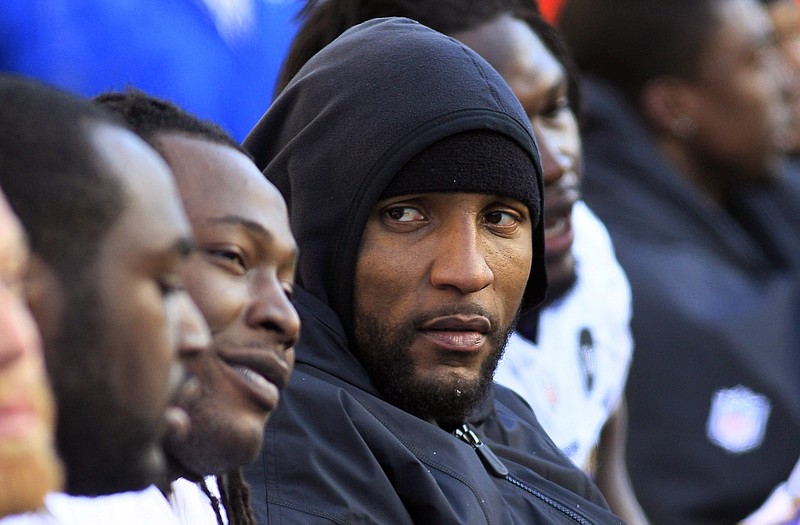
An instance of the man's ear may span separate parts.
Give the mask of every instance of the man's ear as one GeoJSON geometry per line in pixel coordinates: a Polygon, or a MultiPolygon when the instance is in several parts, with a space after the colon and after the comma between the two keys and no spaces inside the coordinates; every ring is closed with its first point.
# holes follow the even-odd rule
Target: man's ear
{"type": "Polygon", "coordinates": [[[63,291],[59,280],[55,272],[47,262],[34,252],[30,256],[26,280],[26,293],[29,306],[45,342],[50,340],[58,333],[63,306],[63,291]]]}
{"type": "Polygon", "coordinates": [[[675,78],[663,77],[650,81],[643,90],[640,102],[642,112],[650,125],[654,129],[661,135],[666,135],[686,140],[692,138],[697,132],[697,124],[695,118],[695,110],[697,102],[693,88],[687,82],[675,78]]]}

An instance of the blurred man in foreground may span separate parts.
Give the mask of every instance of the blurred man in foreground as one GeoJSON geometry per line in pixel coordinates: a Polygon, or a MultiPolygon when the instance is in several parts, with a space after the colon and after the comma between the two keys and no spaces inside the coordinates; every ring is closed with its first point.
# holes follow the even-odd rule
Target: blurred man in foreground
{"type": "Polygon", "coordinates": [[[161,444],[168,433],[187,434],[189,417],[173,403],[187,393],[187,376],[178,359],[207,351],[209,330],[182,285],[180,273],[192,249],[191,234],[167,165],[149,146],[102,111],[73,96],[33,82],[5,76],[0,81],[0,136],[14,138],[0,141],[0,183],[29,237],[33,256],[29,278],[28,297],[43,338],[47,367],[58,405],[57,445],[66,468],[66,493],[48,496],[46,509],[58,519],[77,516],[86,521],[115,513],[122,519],[159,523],[168,513],[140,507],[135,492],[146,488],[165,476],[167,466],[161,444]],[[82,497],[129,493],[128,501],[82,497]]]}
{"type": "Polygon", "coordinates": [[[0,517],[25,511],[35,510],[41,506],[46,493],[60,489],[62,481],[62,466],[55,453],[54,434],[55,415],[53,399],[47,382],[40,338],[32,317],[25,304],[24,281],[28,266],[29,253],[23,231],[2,193],[0,193],[0,517]]]}

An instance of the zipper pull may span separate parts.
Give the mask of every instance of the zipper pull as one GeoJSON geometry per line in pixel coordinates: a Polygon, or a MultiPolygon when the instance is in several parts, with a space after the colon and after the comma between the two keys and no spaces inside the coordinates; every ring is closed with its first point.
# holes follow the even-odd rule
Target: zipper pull
{"type": "Polygon", "coordinates": [[[485,466],[491,473],[497,477],[504,478],[508,476],[509,472],[502,462],[487,445],[483,443],[474,431],[465,422],[461,428],[457,428],[454,432],[455,436],[473,447],[485,466]]]}

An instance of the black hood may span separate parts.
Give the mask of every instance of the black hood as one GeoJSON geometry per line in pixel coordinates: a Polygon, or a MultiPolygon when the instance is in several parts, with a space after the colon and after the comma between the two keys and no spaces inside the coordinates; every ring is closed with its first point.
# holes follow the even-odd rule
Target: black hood
{"type": "Polygon", "coordinates": [[[351,329],[352,301],[356,259],[364,229],[371,210],[390,181],[405,163],[426,147],[446,137],[469,130],[491,130],[510,137],[528,153],[535,168],[539,208],[530,210],[533,232],[533,262],[523,304],[526,309],[537,305],[543,300],[546,288],[542,210],[542,183],[540,161],[527,116],[507,84],[482,58],[459,42],[408,19],[387,18],[368,21],[350,29],[312,58],[300,71],[243,142],[266,177],[276,185],[287,201],[292,227],[300,249],[297,283],[336,312],[349,334],[351,329]]]}

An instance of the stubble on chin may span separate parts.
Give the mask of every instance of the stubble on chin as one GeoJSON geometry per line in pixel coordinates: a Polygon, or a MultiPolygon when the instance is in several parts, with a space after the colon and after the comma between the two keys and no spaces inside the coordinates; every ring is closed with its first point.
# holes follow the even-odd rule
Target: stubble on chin
{"type": "Polygon", "coordinates": [[[54,411],[52,397],[44,384],[32,390],[31,399],[39,415],[46,423],[36,435],[17,442],[0,442],[0,517],[37,510],[42,506],[46,493],[62,490],[64,476],[62,464],[55,451],[53,439],[54,425],[54,411]]]}
{"type": "Polygon", "coordinates": [[[516,321],[509,326],[500,327],[493,316],[479,306],[448,308],[407,319],[399,324],[390,326],[371,314],[355,309],[355,336],[357,343],[354,352],[369,374],[374,385],[386,401],[420,418],[434,423],[448,430],[462,424],[479,403],[489,394],[495,370],[505,348],[506,343],[516,321]],[[426,377],[416,373],[410,354],[411,345],[419,334],[418,329],[426,320],[456,313],[466,313],[482,315],[490,319],[494,328],[489,335],[490,351],[484,360],[475,379],[467,380],[456,374],[442,377],[426,377]]]}

